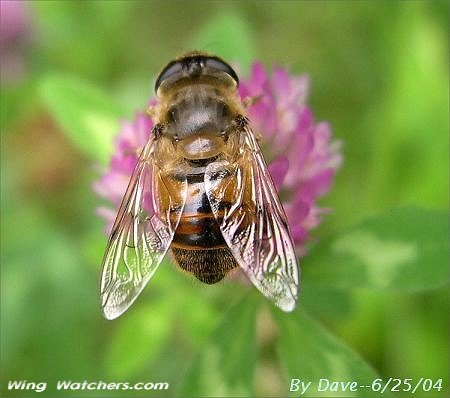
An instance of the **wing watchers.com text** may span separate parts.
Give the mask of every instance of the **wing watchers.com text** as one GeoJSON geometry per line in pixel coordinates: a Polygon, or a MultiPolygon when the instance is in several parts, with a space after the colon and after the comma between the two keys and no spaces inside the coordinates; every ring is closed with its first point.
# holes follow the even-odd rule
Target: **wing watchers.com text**
{"type": "Polygon", "coordinates": [[[16,390],[40,392],[47,390],[47,388],[59,391],[68,390],[74,391],[85,390],[117,390],[142,390],[146,391],[153,390],[169,390],[169,383],[165,382],[138,382],[134,383],[124,382],[109,382],[97,381],[93,382],[89,381],[71,381],[69,380],[57,381],[53,388],[52,383],[21,380],[8,381],[8,390],[16,390]]]}

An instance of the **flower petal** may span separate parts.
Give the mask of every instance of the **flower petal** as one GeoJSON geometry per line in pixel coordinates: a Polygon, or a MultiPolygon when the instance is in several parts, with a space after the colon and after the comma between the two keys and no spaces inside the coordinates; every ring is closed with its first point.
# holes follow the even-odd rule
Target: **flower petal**
{"type": "Polygon", "coordinates": [[[279,192],[280,190],[287,172],[289,168],[289,159],[285,156],[280,156],[272,162],[268,167],[276,188],[279,192]]]}

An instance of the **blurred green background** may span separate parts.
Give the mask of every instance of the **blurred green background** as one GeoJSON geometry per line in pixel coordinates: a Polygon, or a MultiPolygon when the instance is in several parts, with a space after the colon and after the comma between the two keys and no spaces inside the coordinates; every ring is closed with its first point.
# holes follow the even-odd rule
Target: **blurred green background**
{"type": "MultiPolygon", "coordinates": [[[[23,3],[22,29],[10,44],[2,37],[1,158],[1,389],[3,396],[34,396],[34,391],[7,391],[7,380],[47,381],[49,385],[43,396],[288,396],[290,378],[370,381],[377,377],[443,379],[443,391],[417,392],[415,396],[447,396],[449,367],[448,222],[448,2],[415,2],[173,1],[100,1],[70,2],[35,1],[23,3]],[[93,214],[100,201],[90,188],[112,148],[112,136],[118,131],[120,119],[131,119],[136,111],[144,109],[151,95],[155,75],[171,58],[193,47],[212,52],[240,65],[244,76],[253,60],[288,67],[292,72],[310,74],[312,84],[310,102],[318,120],[330,120],[336,138],[344,142],[344,164],[338,174],[332,192],[319,203],[334,210],[313,234],[319,242],[303,260],[303,290],[298,311],[286,315],[271,307],[257,292],[230,282],[208,288],[191,280],[170,265],[162,266],[132,310],[114,322],[103,320],[98,307],[97,278],[106,241],[103,222],[93,214]],[[55,391],[56,380],[170,382],[169,391],[55,391]],[[405,244],[414,254],[405,264],[395,261],[405,244]],[[347,254],[336,253],[336,244],[345,241],[350,247],[347,254]]],[[[2,5],[2,33],[7,15],[2,5]]]]}

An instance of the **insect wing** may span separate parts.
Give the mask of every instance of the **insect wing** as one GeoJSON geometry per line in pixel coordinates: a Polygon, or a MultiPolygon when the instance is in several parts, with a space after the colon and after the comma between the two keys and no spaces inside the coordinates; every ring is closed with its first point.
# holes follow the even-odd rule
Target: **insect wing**
{"type": "Polygon", "coordinates": [[[205,174],[206,190],[211,207],[216,219],[219,223],[223,237],[237,262],[255,286],[267,297],[284,311],[292,311],[295,307],[299,281],[299,272],[292,239],[289,229],[286,216],[279,199],[271,177],[253,133],[249,128],[245,127],[241,132],[241,157],[234,162],[220,161],[210,163],[205,174]]]}
{"type": "Polygon", "coordinates": [[[184,206],[186,195],[186,181],[177,181],[179,188],[178,195],[171,194],[167,189],[164,183],[164,177],[161,171],[152,161],[152,157],[156,141],[150,140],[142,152],[134,170],[114,223],[104,256],[100,279],[100,291],[101,305],[104,316],[108,319],[115,319],[128,309],[151,278],[161,262],[170,245],[184,206]],[[164,196],[168,202],[164,209],[160,208],[158,195],[164,196]]]}

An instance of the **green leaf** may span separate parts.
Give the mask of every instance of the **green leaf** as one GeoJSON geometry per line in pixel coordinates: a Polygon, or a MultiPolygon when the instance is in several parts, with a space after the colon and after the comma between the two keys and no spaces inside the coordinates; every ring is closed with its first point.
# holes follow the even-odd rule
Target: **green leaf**
{"type": "MultiPolygon", "coordinates": [[[[114,378],[126,378],[133,377],[147,365],[151,364],[154,359],[164,347],[170,335],[173,325],[173,308],[169,300],[159,300],[147,305],[140,304],[139,306],[134,307],[124,316],[115,321],[118,327],[110,342],[109,349],[105,357],[105,369],[109,377],[114,378]]],[[[109,321],[104,321],[111,325],[113,324],[109,321]]]]}
{"type": "Polygon", "coordinates": [[[108,96],[86,82],[74,77],[55,75],[50,75],[41,82],[40,91],[45,104],[52,115],[63,130],[72,140],[75,145],[82,151],[97,161],[106,163],[112,154],[113,148],[113,138],[119,129],[119,117],[125,115],[120,106],[114,103],[108,96]]]}
{"type": "MultiPolygon", "coordinates": [[[[311,386],[303,396],[336,396],[340,397],[345,396],[379,396],[365,388],[357,392],[334,393],[318,391],[318,383],[320,379],[328,379],[332,381],[341,381],[346,382],[355,381],[360,385],[368,385],[378,377],[376,373],[362,358],[334,336],[299,308],[294,313],[286,314],[274,308],[273,313],[278,322],[280,333],[278,344],[278,351],[287,376],[286,387],[286,395],[289,391],[292,379],[299,379],[305,383],[312,382],[311,386]]],[[[289,394],[296,397],[301,394],[297,391],[289,394]]]]}
{"type": "Polygon", "coordinates": [[[369,219],[317,245],[304,260],[303,273],[303,280],[309,283],[348,289],[353,288],[366,288],[399,291],[397,290],[415,291],[436,288],[447,284],[449,279],[448,262],[448,231],[447,212],[417,208],[404,208],[393,210],[375,218],[369,219]]]}
{"type": "Polygon", "coordinates": [[[353,309],[352,297],[347,290],[338,289],[327,286],[314,284],[307,281],[301,288],[300,302],[307,310],[313,314],[319,314],[329,320],[331,319],[335,320],[349,315],[353,309]]]}
{"type": "Polygon", "coordinates": [[[253,396],[253,379],[256,360],[256,343],[255,339],[256,327],[256,310],[258,301],[255,295],[251,294],[246,296],[229,310],[212,334],[210,340],[195,357],[191,366],[182,381],[177,396],[253,396]]]}
{"type": "Polygon", "coordinates": [[[238,14],[229,11],[227,12],[221,12],[211,17],[205,25],[200,30],[192,42],[190,47],[200,50],[209,52],[222,57],[229,62],[237,62],[244,70],[248,68],[254,60],[253,41],[248,23],[238,14]]]}

